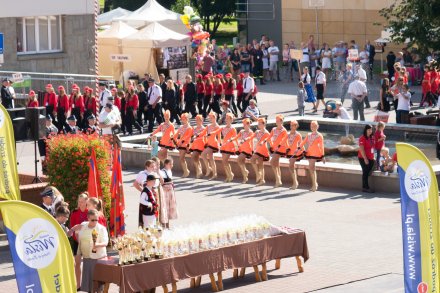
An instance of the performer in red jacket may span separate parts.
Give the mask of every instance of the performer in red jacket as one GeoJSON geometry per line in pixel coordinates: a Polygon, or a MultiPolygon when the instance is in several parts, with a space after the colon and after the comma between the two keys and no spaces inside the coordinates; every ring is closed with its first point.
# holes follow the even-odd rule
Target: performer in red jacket
{"type": "Polygon", "coordinates": [[[46,109],[46,115],[50,115],[52,117],[53,121],[57,115],[57,97],[55,94],[52,84],[47,84],[46,87],[46,92],[44,96],[43,105],[46,109]]]}
{"type": "Polygon", "coordinates": [[[59,86],[58,89],[59,94],[57,98],[57,103],[58,101],[57,107],[57,111],[58,129],[64,129],[62,128],[66,126],[66,120],[70,115],[71,110],[68,96],[66,94],[65,89],[63,86],[59,86]]]}

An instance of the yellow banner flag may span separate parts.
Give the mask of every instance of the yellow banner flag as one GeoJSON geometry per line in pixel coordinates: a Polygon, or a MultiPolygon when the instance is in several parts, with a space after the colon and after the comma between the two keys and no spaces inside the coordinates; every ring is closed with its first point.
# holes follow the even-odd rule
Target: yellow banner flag
{"type": "Polygon", "coordinates": [[[10,247],[19,293],[32,292],[36,293],[53,292],[67,293],[76,292],[76,281],[74,271],[74,263],[72,251],[67,236],[58,223],[51,215],[38,206],[22,201],[10,200],[0,202],[0,211],[3,218],[10,247]]]}
{"type": "Polygon", "coordinates": [[[16,159],[15,140],[11,120],[9,114],[4,107],[0,104],[0,198],[11,200],[19,200],[21,199],[19,187],[19,180],[18,176],[16,159]]]}

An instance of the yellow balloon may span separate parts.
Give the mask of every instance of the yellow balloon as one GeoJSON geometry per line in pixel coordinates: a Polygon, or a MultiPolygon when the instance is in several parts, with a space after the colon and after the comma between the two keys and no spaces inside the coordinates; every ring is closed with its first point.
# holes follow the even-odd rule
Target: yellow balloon
{"type": "Polygon", "coordinates": [[[188,25],[189,23],[189,16],[187,15],[181,15],[180,17],[183,24],[188,25]]]}

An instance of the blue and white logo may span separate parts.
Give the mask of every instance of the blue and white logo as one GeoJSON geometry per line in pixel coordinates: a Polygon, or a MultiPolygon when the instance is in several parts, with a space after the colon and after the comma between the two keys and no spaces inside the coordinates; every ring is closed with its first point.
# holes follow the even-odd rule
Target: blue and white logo
{"type": "Polygon", "coordinates": [[[431,173],[426,163],[420,160],[417,160],[412,162],[406,170],[404,182],[406,191],[409,197],[413,200],[417,202],[424,202],[428,197],[431,184],[431,173]]]}

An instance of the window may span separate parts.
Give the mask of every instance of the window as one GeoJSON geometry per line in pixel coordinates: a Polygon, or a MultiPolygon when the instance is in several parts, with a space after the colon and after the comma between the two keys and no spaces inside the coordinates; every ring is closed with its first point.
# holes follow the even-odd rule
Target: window
{"type": "Polygon", "coordinates": [[[41,53],[60,52],[62,49],[61,16],[40,16],[38,17],[33,17],[17,18],[16,27],[17,25],[17,50],[18,54],[30,54],[41,53]]]}

